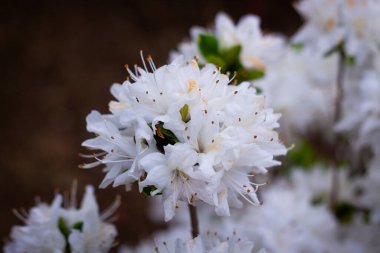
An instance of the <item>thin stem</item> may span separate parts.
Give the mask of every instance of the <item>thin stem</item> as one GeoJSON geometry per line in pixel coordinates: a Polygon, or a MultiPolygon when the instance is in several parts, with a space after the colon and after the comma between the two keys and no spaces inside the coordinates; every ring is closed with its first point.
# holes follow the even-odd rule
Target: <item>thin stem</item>
{"type": "Polygon", "coordinates": [[[342,109],[342,103],[344,98],[344,94],[343,81],[345,73],[345,65],[344,56],[341,54],[340,53],[338,57],[339,59],[338,65],[337,82],[337,94],[335,102],[334,121],[335,123],[339,121],[341,117],[342,109]]]}
{"type": "MultiPolygon", "coordinates": [[[[339,153],[341,150],[341,139],[339,138],[339,134],[335,133],[333,139],[333,148],[334,152],[333,163],[332,182],[330,196],[330,202],[329,204],[331,209],[334,209],[337,201],[338,196],[339,182],[338,171],[338,167],[341,157],[339,153]]],[[[338,61],[337,85],[335,104],[334,117],[334,125],[340,120],[342,112],[342,105],[344,98],[344,92],[343,81],[345,73],[345,64],[344,55],[339,52],[338,61]]]]}
{"type": "Polygon", "coordinates": [[[191,223],[191,229],[192,227],[191,233],[192,231],[192,237],[195,238],[199,235],[199,227],[197,213],[196,207],[190,204],[187,206],[189,207],[189,211],[191,223]]]}

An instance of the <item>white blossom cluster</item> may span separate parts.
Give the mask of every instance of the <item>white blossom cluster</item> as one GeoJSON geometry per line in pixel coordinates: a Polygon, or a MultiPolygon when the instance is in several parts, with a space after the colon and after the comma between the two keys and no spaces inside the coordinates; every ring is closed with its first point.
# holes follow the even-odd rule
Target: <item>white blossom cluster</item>
{"type": "Polygon", "coordinates": [[[347,105],[344,112],[344,116],[341,121],[337,124],[336,129],[341,132],[349,133],[353,141],[354,147],[357,151],[363,148],[369,147],[373,152],[375,157],[380,156],[380,74],[380,54],[376,54],[373,59],[373,63],[363,70],[363,74],[358,79],[358,81],[350,85],[351,91],[349,94],[347,105]]]}
{"type": "Polygon", "coordinates": [[[84,169],[105,163],[107,173],[100,187],[111,184],[115,186],[124,184],[129,188],[132,183],[138,181],[140,190],[152,195],[162,194],[166,221],[173,217],[181,199],[193,205],[198,199],[213,206],[219,215],[229,215],[229,206],[242,206],[239,196],[254,204],[260,204],[255,192],[259,185],[250,181],[251,173],[265,173],[269,167],[280,164],[273,156],[286,154],[287,148],[280,142],[277,132],[273,129],[279,126],[277,122],[280,116],[264,106],[264,97],[256,94],[256,90],[248,83],[243,83],[238,86],[229,86],[230,80],[213,65],[207,65],[200,69],[196,60],[185,62],[180,58],[172,63],[157,69],[149,59],[153,72],[148,72],[147,69],[137,68],[137,73],[130,72],[133,81],[125,81],[122,85],[118,84],[113,85],[111,91],[117,100],[110,103],[111,114],[102,115],[94,110],[87,118],[87,129],[98,136],[86,141],[82,144],[91,149],[97,149],[102,151],[93,155],[95,162],[83,165],[84,169]]]}
{"type": "Polygon", "coordinates": [[[154,252],[161,253],[255,253],[268,253],[265,249],[256,250],[254,243],[246,239],[239,237],[235,231],[230,235],[224,236],[225,232],[221,233],[208,231],[193,239],[189,238],[189,235],[183,232],[187,230],[185,228],[175,228],[168,231],[159,233],[155,235],[154,243],[151,241],[145,241],[135,247],[124,246],[119,249],[119,253],[150,253],[154,252]]]}
{"type": "MultiPolygon", "coordinates": [[[[266,253],[263,249],[257,251],[254,245],[274,253],[289,253],[378,252],[380,232],[380,106],[380,0],[301,0],[295,6],[307,23],[288,41],[283,36],[263,34],[259,18],[254,15],[243,16],[236,25],[225,13],[218,13],[212,28],[193,27],[190,40],[180,44],[177,51],[172,51],[170,64],[157,68],[149,56],[146,62],[141,52],[142,67],[134,66],[134,72],[126,65],[129,76],[125,83],[112,85],[111,90],[114,100],[109,103],[109,114],[92,111],[87,117],[87,130],[96,136],[81,143],[90,151],[82,157],[92,160],[79,166],[86,169],[102,165],[105,176],[99,187],[124,185],[127,191],[136,183],[140,192],[158,198],[163,214],[158,220],[170,221],[178,213],[170,230],[156,235],[154,242],[148,240],[135,247],[121,247],[118,253],[181,253],[266,253]],[[289,165],[287,177],[281,170],[273,179],[272,185],[262,190],[259,175],[282,163],[276,159],[288,151],[276,130],[280,131],[292,143],[306,141],[315,130],[328,140],[334,154],[321,160],[309,168],[289,165]],[[190,238],[188,217],[181,214],[183,202],[198,207],[202,231],[198,237],[190,238]],[[349,158],[365,159],[358,172],[354,170],[349,158]],[[243,199],[260,208],[248,206],[230,214],[230,207],[243,207],[243,199]],[[218,216],[232,216],[223,219],[208,211],[210,205],[218,216]],[[240,237],[234,232],[226,236],[225,231],[237,231],[245,237],[240,237]],[[337,199],[331,197],[334,190],[337,199]]],[[[113,247],[117,231],[108,220],[118,205],[118,201],[101,215],[98,209],[93,188],[88,186],[80,208],[75,207],[75,199],[66,207],[62,207],[64,197],[57,195],[51,205],[40,203],[28,212],[15,212],[26,225],[13,227],[10,237],[4,248],[5,253],[107,253],[113,247]]],[[[309,160],[306,148],[298,154],[309,160]]],[[[311,152],[325,151],[317,145],[311,152]]],[[[153,207],[155,218],[159,211],[153,207]]]]}
{"type": "Polygon", "coordinates": [[[311,130],[326,129],[331,129],[333,124],[333,111],[336,92],[335,88],[337,67],[337,57],[332,57],[326,58],[314,51],[307,48],[297,49],[288,46],[283,49],[282,57],[268,67],[265,77],[255,82],[255,85],[261,89],[266,98],[267,105],[282,113],[281,130],[286,133],[288,139],[296,135],[304,134],[311,130]]]}
{"type": "Polygon", "coordinates": [[[377,0],[302,0],[295,6],[304,18],[306,22],[301,30],[297,32],[293,39],[297,43],[303,43],[312,45],[313,47],[323,53],[327,52],[343,42],[343,47],[346,54],[354,57],[358,64],[364,63],[372,54],[380,51],[380,18],[378,14],[380,13],[380,2],[377,0]]]}
{"type": "Polygon", "coordinates": [[[94,194],[94,190],[92,186],[87,186],[80,208],[75,207],[76,197],[72,196],[68,207],[62,207],[63,201],[63,196],[59,194],[55,197],[51,205],[40,203],[31,209],[29,213],[23,212],[16,212],[17,216],[24,221],[25,225],[21,226],[14,226],[11,231],[10,240],[4,247],[4,253],[68,253],[107,253],[114,245],[114,241],[117,234],[116,228],[105,220],[110,218],[119,204],[117,201],[108,209],[102,214],[99,213],[98,206],[94,194]]]}
{"type": "MultiPolygon", "coordinates": [[[[336,218],[334,213],[329,210],[328,199],[330,189],[332,170],[321,166],[316,166],[307,171],[301,168],[294,168],[288,180],[283,178],[275,180],[270,187],[262,188],[263,205],[259,208],[246,207],[233,213],[231,217],[223,218],[210,214],[207,209],[202,207],[198,209],[203,230],[226,231],[237,231],[259,248],[265,248],[268,252],[275,253],[291,252],[296,253],[305,253],[324,252],[328,253],[341,252],[363,253],[372,252],[377,252],[379,246],[377,238],[380,234],[378,227],[379,221],[379,202],[376,194],[380,184],[379,170],[372,170],[366,178],[354,179],[349,178],[347,170],[341,169],[338,174],[339,180],[339,195],[338,203],[346,203],[353,200],[360,186],[363,192],[354,204],[363,207],[369,207],[372,211],[369,223],[363,222],[363,217],[359,214],[355,214],[351,223],[341,224],[336,218]]],[[[186,231],[189,221],[187,215],[187,210],[183,209],[183,213],[177,215],[170,229],[175,236],[186,237],[181,231],[186,231]]],[[[157,201],[151,209],[156,210],[157,201]]],[[[151,215],[156,216],[156,212],[151,215]]],[[[166,234],[163,238],[168,238],[166,234]]]]}

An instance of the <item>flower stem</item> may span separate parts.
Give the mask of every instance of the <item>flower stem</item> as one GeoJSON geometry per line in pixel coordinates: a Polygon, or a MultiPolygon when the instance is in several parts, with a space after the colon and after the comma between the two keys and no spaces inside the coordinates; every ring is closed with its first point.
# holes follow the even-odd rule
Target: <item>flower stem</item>
{"type": "Polygon", "coordinates": [[[199,234],[199,227],[197,213],[196,207],[193,205],[189,204],[188,206],[189,208],[189,212],[190,216],[191,226],[192,238],[196,238],[199,234]]]}
{"type": "MultiPolygon", "coordinates": [[[[333,139],[333,148],[334,152],[333,161],[332,182],[330,196],[330,202],[329,204],[331,209],[334,209],[338,198],[339,181],[338,172],[338,166],[341,159],[341,155],[340,153],[342,146],[341,139],[338,133],[335,133],[333,139]]],[[[338,65],[337,82],[336,84],[337,86],[335,103],[334,118],[334,125],[340,120],[342,112],[342,105],[344,98],[344,91],[343,82],[345,71],[345,59],[344,55],[341,51],[338,56],[338,65]]]]}

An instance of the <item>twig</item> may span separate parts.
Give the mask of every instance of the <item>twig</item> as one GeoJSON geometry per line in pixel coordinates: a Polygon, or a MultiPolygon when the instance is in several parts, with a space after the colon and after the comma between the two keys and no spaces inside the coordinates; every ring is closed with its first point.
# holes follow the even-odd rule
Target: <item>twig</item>
{"type": "Polygon", "coordinates": [[[192,237],[195,238],[199,235],[199,227],[197,213],[196,207],[193,205],[189,204],[188,206],[189,208],[189,212],[190,216],[192,237]]]}
{"type": "MultiPolygon", "coordinates": [[[[329,204],[331,209],[334,209],[337,201],[339,192],[338,193],[339,187],[338,167],[341,157],[339,153],[341,150],[341,141],[338,133],[335,133],[333,139],[333,146],[334,154],[333,161],[332,181],[329,204]]],[[[345,60],[344,53],[340,52],[338,55],[338,63],[337,84],[336,97],[335,101],[334,120],[334,125],[340,120],[342,112],[342,105],[344,98],[344,91],[343,82],[345,71],[345,60]]]]}

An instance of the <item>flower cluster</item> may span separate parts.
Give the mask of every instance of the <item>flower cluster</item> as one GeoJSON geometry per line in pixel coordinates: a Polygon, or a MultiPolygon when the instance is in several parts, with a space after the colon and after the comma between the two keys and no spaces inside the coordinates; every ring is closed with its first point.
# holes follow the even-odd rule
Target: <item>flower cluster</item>
{"type": "Polygon", "coordinates": [[[243,83],[238,86],[228,85],[231,81],[213,65],[205,65],[201,69],[195,60],[187,62],[180,58],[172,63],[156,69],[150,58],[148,61],[153,69],[152,73],[146,69],[136,68],[136,73],[129,71],[133,81],[126,80],[122,85],[118,84],[113,85],[111,91],[117,100],[110,103],[111,114],[103,115],[94,111],[87,118],[87,129],[98,136],[82,144],[91,149],[99,149],[103,151],[93,155],[96,162],[82,165],[85,169],[101,164],[105,164],[107,173],[101,186],[105,187],[112,182],[114,186],[125,184],[128,189],[133,182],[138,181],[140,190],[150,195],[163,194],[166,221],[170,220],[174,215],[180,199],[192,204],[199,199],[215,207],[216,212],[221,215],[229,215],[229,206],[241,206],[240,196],[254,204],[260,204],[255,192],[259,185],[251,182],[250,178],[256,173],[265,173],[269,167],[280,164],[273,156],[285,154],[287,150],[281,142],[274,128],[278,127],[277,121],[280,116],[264,106],[264,97],[256,94],[256,90],[248,83],[243,83]]]}
{"type": "Polygon", "coordinates": [[[265,77],[263,79],[256,81],[255,85],[260,89],[265,96],[267,105],[282,113],[281,130],[286,133],[287,140],[296,133],[299,134],[304,134],[308,131],[313,130],[330,128],[333,123],[333,113],[334,101],[336,93],[335,88],[337,57],[333,57],[325,58],[314,51],[307,48],[298,49],[288,46],[283,49],[282,57],[268,67],[265,77]]]}
{"type": "Polygon", "coordinates": [[[374,60],[372,65],[366,69],[360,79],[355,84],[351,84],[350,87],[352,91],[349,94],[347,106],[346,105],[344,116],[341,121],[337,124],[336,129],[342,132],[348,132],[352,134],[354,142],[354,147],[356,151],[368,147],[372,150],[375,156],[380,156],[380,148],[378,144],[380,143],[380,87],[379,83],[380,79],[380,53],[374,56],[374,60]]]}
{"type": "MultiPolygon", "coordinates": [[[[316,166],[307,171],[303,168],[293,168],[289,179],[279,178],[273,180],[271,187],[262,188],[263,207],[257,208],[248,207],[236,211],[229,217],[218,217],[212,214],[203,205],[198,209],[204,231],[210,229],[217,231],[237,231],[259,248],[264,248],[270,253],[297,252],[324,252],[328,253],[339,252],[377,252],[378,244],[375,238],[379,236],[378,224],[379,220],[379,203],[376,193],[379,187],[380,174],[374,167],[366,178],[352,180],[347,174],[347,170],[341,169],[338,174],[340,195],[338,201],[336,210],[332,213],[328,205],[332,169],[321,166],[316,166]],[[362,222],[364,213],[365,208],[371,207],[371,211],[368,224],[362,222]],[[351,203],[358,191],[360,187],[362,193],[357,203],[351,203]],[[339,225],[344,222],[344,226],[339,225]]],[[[183,233],[188,225],[187,209],[182,209],[171,224],[170,231],[176,236],[187,237],[183,233]]],[[[157,201],[150,210],[156,210],[157,201]]],[[[157,241],[160,242],[161,236],[156,234],[157,241]]],[[[166,234],[162,238],[170,238],[170,234],[166,234]]],[[[157,216],[156,212],[151,215],[157,216]]]]}
{"type": "Polygon", "coordinates": [[[371,54],[375,52],[379,52],[380,36],[380,18],[378,14],[380,11],[380,3],[376,0],[302,0],[296,5],[297,9],[306,20],[304,27],[293,37],[295,43],[305,43],[313,45],[316,49],[321,50],[322,53],[326,53],[339,45],[343,45],[344,50],[347,55],[355,58],[356,62],[360,64],[364,63],[371,54]]]}
{"type": "Polygon", "coordinates": [[[63,201],[62,195],[57,195],[54,199],[51,205],[40,203],[31,209],[29,213],[23,212],[16,212],[16,215],[26,224],[23,226],[14,226],[10,235],[11,239],[4,247],[5,253],[22,253],[26,252],[31,253],[63,253],[67,252],[76,253],[107,253],[113,245],[117,233],[115,227],[110,223],[106,222],[112,215],[119,204],[118,200],[108,209],[103,214],[99,214],[98,206],[94,194],[94,190],[92,186],[87,186],[86,191],[79,209],[75,208],[75,192],[71,198],[67,208],[62,207],[63,201]]]}
{"type": "Polygon", "coordinates": [[[266,253],[265,249],[254,250],[254,244],[249,240],[239,237],[235,231],[231,235],[227,236],[221,235],[220,233],[208,231],[204,234],[192,239],[187,236],[182,228],[177,228],[156,235],[155,241],[154,245],[150,240],[142,243],[136,247],[132,248],[127,246],[122,247],[119,251],[119,253],[150,253],[154,250],[158,253],[232,253],[251,253],[255,252],[260,253],[266,253]],[[181,239],[178,239],[181,234],[181,239]],[[182,239],[187,237],[189,239],[182,239]]]}
{"type": "Polygon", "coordinates": [[[282,37],[274,35],[263,35],[260,26],[260,20],[258,16],[252,15],[243,16],[236,26],[231,19],[225,13],[220,13],[216,16],[214,29],[207,29],[199,27],[195,27],[191,29],[191,41],[181,43],[178,48],[178,52],[172,52],[171,57],[173,59],[179,55],[184,55],[188,60],[198,56],[200,64],[211,63],[218,65],[221,69],[223,73],[236,73],[236,81],[249,81],[260,78],[264,75],[267,65],[279,59],[284,42],[282,37]]]}

